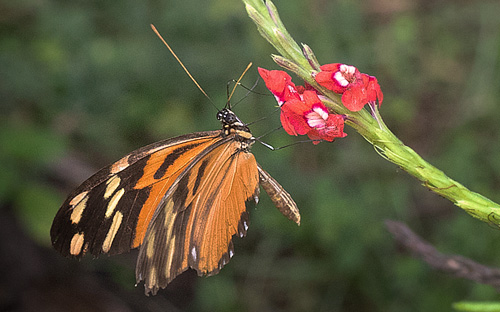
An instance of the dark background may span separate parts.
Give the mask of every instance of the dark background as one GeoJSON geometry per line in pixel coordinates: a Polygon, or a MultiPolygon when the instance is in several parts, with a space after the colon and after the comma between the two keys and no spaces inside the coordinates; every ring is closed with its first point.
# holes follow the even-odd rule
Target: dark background
{"type": "MultiPolygon", "coordinates": [[[[495,289],[433,271],[427,265],[399,251],[383,223],[387,218],[403,221],[444,253],[462,254],[486,265],[500,265],[500,231],[472,218],[447,201],[421,187],[417,181],[383,159],[354,131],[346,127],[347,137],[330,144],[300,144],[275,152],[255,143],[253,152],[260,163],[293,195],[302,213],[301,227],[282,217],[264,193],[258,206],[251,213],[251,225],[246,239],[235,239],[235,256],[217,277],[199,278],[191,271],[181,275],[155,297],[144,297],[142,284],[134,287],[135,251],[125,255],[78,261],[62,258],[50,246],[49,230],[54,214],[71,190],[101,167],[148,143],[190,132],[219,129],[214,107],[198,90],[148,26],[153,22],[220,109],[226,101],[226,82],[237,78],[251,60],[255,65],[242,81],[249,87],[257,80],[257,66],[277,70],[269,55],[276,52],[260,36],[238,0],[135,1],[61,1],[8,0],[0,2],[0,310],[166,311],[449,311],[453,302],[464,300],[498,300],[495,289]]],[[[496,1],[372,1],[280,0],[275,1],[285,25],[296,40],[310,45],[321,63],[341,62],[355,65],[363,72],[376,75],[385,93],[381,113],[391,129],[422,156],[460,182],[495,201],[500,201],[500,55],[500,3],[496,1]]],[[[262,134],[280,125],[274,99],[270,95],[250,94],[233,109],[247,123],[265,116],[271,117],[251,126],[255,136],[262,134]]],[[[297,141],[281,130],[263,138],[268,143],[279,147],[297,141]]],[[[255,91],[268,94],[261,80],[255,91]]],[[[246,92],[240,89],[233,101],[243,98],[246,92]]]]}

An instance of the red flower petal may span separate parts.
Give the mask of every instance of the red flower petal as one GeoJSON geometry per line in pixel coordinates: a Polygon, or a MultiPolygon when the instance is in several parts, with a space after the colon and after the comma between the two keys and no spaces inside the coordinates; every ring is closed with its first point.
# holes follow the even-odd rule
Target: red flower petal
{"type": "Polygon", "coordinates": [[[273,93],[282,93],[284,90],[287,84],[291,83],[291,77],[286,73],[282,71],[276,70],[269,71],[269,70],[259,67],[258,70],[265,83],[269,90],[273,93]]]}
{"type": "Polygon", "coordinates": [[[293,135],[303,135],[307,133],[311,128],[307,124],[304,118],[304,112],[308,111],[311,108],[305,103],[297,99],[293,99],[284,103],[281,107],[281,112],[280,119],[284,129],[288,134],[293,135]]]}
{"type": "Polygon", "coordinates": [[[336,138],[340,137],[341,138],[347,135],[343,132],[344,126],[344,118],[342,115],[334,114],[330,114],[327,119],[324,127],[318,128],[313,129],[309,132],[307,134],[312,141],[313,139],[313,144],[318,144],[321,140],[331,142],[336,138]]]}
{"type": "Polygon", "coordinates": [[[335,82],[332,77],[332,72],[330,71],[322,71],[318,73],[317,73],[315,77],[316,82],[322,86],[337,93],[339,92],[335,90],[340,90],[335,82]]]}
{"type": "Polygon", "coordinates": [[[368,103],[366,95],[366,90],[362,85],[361,87],[353,88],[348,90],[343,93],[341,100],[345,107],[351,111],[355,112],[360,110],[368,103]]]}
{"type": "Polygon", "coordinates": [[[342,63],[330,63],[332,64],[327,64],[320,66],[321,71],[338,71],[341,64],[342,63]]]}
{"type": "Polygon", "coordinates": [[[304,117],[309,127],[314,128],[320,128],[325,126],[326,125],[326,121],[328,118],[328,111],[324,105],[322,105],[314,104],[312,108],[309,112],[305,113],[304,117]]]}
{"type": "Polygon", "coordinates": [[[316,91],[305,90],[303,96],[303,100],[306,104],[309,109],[303,112],[303,115],[308,125],[313,128],[323,126],[328,118],[329,111],[326,107],[321,101],[317,95],[316,91]]]}
{"type": "Polygon", "coordinates": [[[265,83],[267,88],[272,92],[280,106],[285,102],[290,99],[295,98],[299,100],[300,96],[295,85],[291,80],[291,76],[286,73],[286,72],[278,70],[272,70],[270,71],[259,67],[258,70],[265,83]]]}
{"type": "Polygon", "coordinates": [[[378,100],[379,106],[382,104],[383,100],[383,94],[379,85],[376,77],[363,74],[364,75],[368,76],[368,81],[365,85],[365,86],[367,90],[367,94],[368,102],[374,102],[378,100]]]}

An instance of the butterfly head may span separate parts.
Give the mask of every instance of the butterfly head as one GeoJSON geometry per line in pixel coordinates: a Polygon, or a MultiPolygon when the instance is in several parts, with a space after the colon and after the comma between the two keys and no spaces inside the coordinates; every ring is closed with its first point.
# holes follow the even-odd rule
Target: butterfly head
{"type": "Polygon", "coordinates": [[[225,135],[236,134],[236,136],[250,145],[256,140],[252,135],[249,129],[236,115],[236,114],[227,108],[225,108],[217,113],[217,119],[221,121],[225,135]]]}
{"type": "Polygon", "coordinates": [[[229,125],[235,127],[240,126],[244,126],[240,119],[236,116],[234,112],[227,108],[224,108],[217,113],[217,118],[225,127],[225,125],[229,125]]]}

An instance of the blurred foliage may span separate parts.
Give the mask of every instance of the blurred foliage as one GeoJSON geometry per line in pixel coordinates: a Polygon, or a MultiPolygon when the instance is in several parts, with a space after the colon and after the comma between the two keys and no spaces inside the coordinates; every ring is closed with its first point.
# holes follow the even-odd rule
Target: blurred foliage
{"type": "MultiPolygon", "coordinates": [[[[12,210],[32,238],[42,246],[50,249],[49,230],[51,220],[68,192],[86,177],[61,184],[61,176],[78,176],[71,167],[60,172],[63,160],[73,156],[97,170],[130,151],[154,141],[194,131],[219,129],[213,105],[201,94],[148,26],[153,22],[220,109],[226,101],[226,82],[237,78],[251,60],[255,65],[242,82],[250,88],[257,79],[257,66],[277,69],[270,59],[271,47],[260,37],[240,2],[232,0],[136,1],[61,1],[5,0],[0,5],[0,209],[12,210]]],[[[292,194],[301,209],[302,221],[300,228],[283,218],[265,195],[252,214],[252,225],[245,240],[235,239],[236,255],[217,277],[189,279],[194,284],[193,299],[179,308],[190,310],[223,311],[303,310],[326,311],[450,311],[453,302],[500,299],[494,289],[437,273],[407,255],[399,254],[383,224],[384,219],[401,219],[445,253],[461,254],[487,265],[500,266],[499,231],[469,217],[450,203],[421,188],[416,181],[379,157],[361,138],[347,128],[348,137],[331,144],[299,144],[273,153],[257,143],[252,150],[261,164],[292,194]]],[[[405,142],[433,164],[473,190],[500,202],[500,100],[500,1],[421,1],[275,0],[283,21],[297,41],[311,45],[321,63],[342,62],[355,65],[363,72],[376,75],[385,93],[381,112],[390,128],[405,142]]],[[[234,109],[247,122],[270,117],[251,126],[256,137],[280,125],[273,99],[260,81],[254,94],[240,88],[233,102],[243,99],[234,109]]],[[[133,261],[128,265],[117,265],[129,279],[122,278],[117,272],[107,273],[117,284],[133,284],[133,261]]],[[[277,130],[263,139],[274,146],[283,146],[296,140],[277,130]]],[[[130,292],[142,292],[142,287],[130,290],[130,285],[122,286],[130,292]]]]}

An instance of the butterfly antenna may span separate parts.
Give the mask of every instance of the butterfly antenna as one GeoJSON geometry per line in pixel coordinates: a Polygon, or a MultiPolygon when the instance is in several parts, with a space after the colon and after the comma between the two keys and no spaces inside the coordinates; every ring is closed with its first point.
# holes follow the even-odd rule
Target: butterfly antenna
{"type": "Polygon", "coordinates": [[[216,106],[215,105],[211,99],[198,83],[185,66],[180,59],[169,45],[161,35],[153,24],[149,25],[155,33],[169,50],[174,57],[183,69],[198,88],[209,100],[214,106],[216,106]]]}
{"type": "Polygon", "coordinates": [[[239,84],[243,77],[250,68],[252,66],[252,62],[250,62],[239,78],[236,82],[231,92],[228,97],[228,99],[226,105],[229,109],[231,108],[230,105],[230,101],[236,89],[236,88],[239,84]]]}

